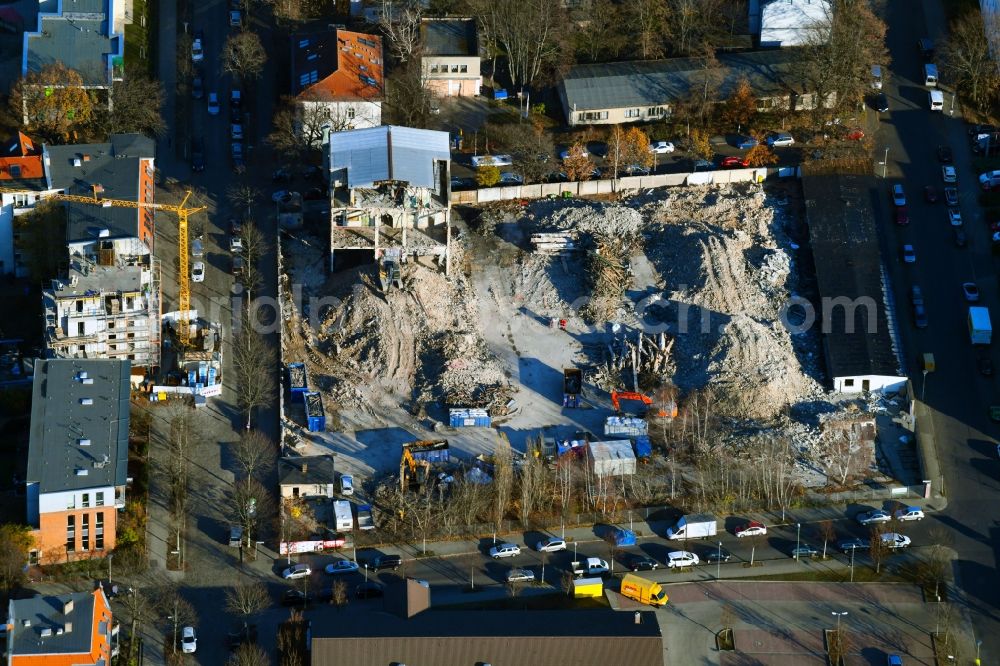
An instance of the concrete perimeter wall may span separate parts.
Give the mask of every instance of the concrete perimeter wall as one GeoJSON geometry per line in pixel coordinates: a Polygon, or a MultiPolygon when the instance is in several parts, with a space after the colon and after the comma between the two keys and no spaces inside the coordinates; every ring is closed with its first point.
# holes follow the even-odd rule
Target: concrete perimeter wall
{"type": "Polygon", "coordinates": [[[657,188],[696,185],[723,184],[741,182],[759,182],[770,177],[798,177],[801,173],[797,167],[732,169],[691,173],[679,173],[624,177],[614,180],[610,179],[506,186],[451,192],[451,204],[473,205],[506,200],[545,198],[551,196],[563,196],[568,192],[569,196],[580,197],[657,188]]]}

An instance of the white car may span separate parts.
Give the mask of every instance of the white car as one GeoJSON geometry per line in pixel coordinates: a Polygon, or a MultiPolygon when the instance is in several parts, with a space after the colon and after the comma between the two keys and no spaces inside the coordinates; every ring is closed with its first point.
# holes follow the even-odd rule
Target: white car
{"type": "Polygon", "coordinates": [[[512,557],[516,556],[520,554],[520,549],[516,544],[508,543],[502,543],[490,549],[489,554],[494,559],[498,559],[512,557]]]}
{"type": "MultiPolygon", "coordinates": [[[[971,303],[980,301],[980,292],[977,285],[973,282],[966,282],[961,285],[963,295],[966,301],[971,303]]],[[[915,509],[915,507],[909,507],[907,510],[915,509]]]]}
{"type": "Polygon", "coordinates": [[[532,582],[535,580],[535,576],[533,572],[527,569],[518,569],[516,568],[509,571],[506,576],[506,582],[510,583],[517,582],[532,582]]]}
{"type": "Polygon", "coordinates": [[[781,147],[794,145],[794,139],[790,134],[782,132],[775,132],[767,136],[766,141],[767,145],[771,147],[781,147]]]}
{"type": "Polygon", "coordinates": [[[698,557],[695,553],[684,551],[669,552],[667,558],[667,564],[668,568],[674,568],[689,567],[698,565],[700,561],[698,557]]]}
{"type": "Polygon", "coordinates": [[[202,262],[195,262],[192,267],[191,278],[193,282],[203,282],[205,277],[205,264],[202,262]]]}
{"type": "Polygon", "coordinates": [[[231,139],[237,141],[241,141],[243,138],[243,131],[241,123],[231,123],[231,139]]]}
{"type": "Polygon", "coordinates": [[[963,223],[960,210],[956,208],[948,208],[948,214],[950,225],[954,227],[961,226],[963,223]]]}
{"type": "Polygon", "coordinates": [[[196,652],[197,646],[197,640],[194,628],[190,626],[185,626],[182,630],[181,640],[182,652],[186,654],[191,654],[196,652]]]}
{"type": "Polygon", "coordinates": [[[872,510],[874,511],[865,512],[857,515],[855,519],[859,523],[866,526],[871,524],[888,522],[892,517],[887,512],[880,510],[872,510]]]}
{"type": "MultiPolygon", "coordinates": [[[[566,148],[559,152],[559,157],[564,160],[568,159],[570,156],[570,152],[571,148],[566,148]]],[[[586,149],[581,146],[581,152],[580,157],[589,157],[589,154],[586,149]]]]}
{"type": "Polygon", "coordinates": [[[924,512],[918,507],[910,506],[897,510],[894,515],[897,520],[902,521],[921,521],[925,516],[924,512]]]}
{"type": "Polygon", "coordinates": [[[675,151],[675,147],[673,143],[668,141],[652,141],[649,146],[650,152],[657,154],[663,154],[672,153],[675,151]]]}
{"type": "Polygon", "coordinates": [[[200,30],[192,41],[192,61],[196,63],[201,63],[204,59],[203,41],[200,30]]]}
{"type": "Polygon", "coordinates": [[[359,570],[359,566],[358,563],[352,560],[337,560],[332,563],[327,565],[324,570],[327,575],[335,575],[355,572],[359,570]]]}
{"type": "Polygon", "coordinates": [[[566,542],[561,539],[550,538],[539,542],[536,545],[536,550],[540,552],[554,552],[566,550],[566,542]]]}
{"type": "Polygon", "coordinates": [[[350,496],[354,494],[353,481],[353,476],[349,475],[345,475],[341,474],[340,480],[341,494],[346,496],[350,496]]]}
{"type": "Polygon", "coordinates": [[[219,114],[220,108],[219,103],[218,96],[216,92],[210,92],[208,96],[207,108],[208,114],[214,116],[219,114]]]}
{"type": "Polygon", "coordinates": [[[942,165],[942,178],[945,183],[957,183],[957,173],[955,167],[951,165],[942,165]]]}
{"type": "Polygon", "coordinates": [[[282,574],[282,577],[287,580],[294,580],[309,577],[312,572],[308,564],[297,564],[285,569],[282,574]]]}
{"type": "Polygon", "coordinates": [[[765,535],[767,534],[767,529],[765,525],[758,521],[751,521],[735,529],[735,534],[737,538],[765,535]]]}
{"type": "Polygon", "coordinates": [[[911,543],[911,538],[901,534],[889,532],[881,535],[881,539],[884,545],[891,549],[897,549],[909,547],[911,543]]]}
{"type": "Polygon", "coordinates": [[[231,237],[230,248],[231,253],[238,254],[243,252],[244,246],[243,248],[242,238],[238,236],[231,237]]]}

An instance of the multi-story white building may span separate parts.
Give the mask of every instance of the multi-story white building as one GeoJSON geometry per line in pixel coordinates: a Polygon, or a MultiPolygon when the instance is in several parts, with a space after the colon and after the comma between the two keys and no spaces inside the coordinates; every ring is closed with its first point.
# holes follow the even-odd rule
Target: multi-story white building
{"type": "Polygon", "coordinates": [[[158,262],[149,255],[123,260],[117,259],[109,253],[100,257],[104,263],[97,263],[78,254],[70,256],[70,268],[65,278],[52,280],[50,288],[43,291],[46,348],[50,356],[57,358],[104,358],[130,361],[132,366],[150,368],[160,365],[160,291],[158,262]]]}

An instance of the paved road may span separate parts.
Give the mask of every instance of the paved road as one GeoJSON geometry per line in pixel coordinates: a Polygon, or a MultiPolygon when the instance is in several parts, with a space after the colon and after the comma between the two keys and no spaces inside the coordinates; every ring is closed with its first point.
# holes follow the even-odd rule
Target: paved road
{"type": "Polygon", "coordinates": [[[950,116],[951,94],[945,85],[945,114],[929,112],[916,40],[927,34],[940,41],[945,23],[939,0],[926,0],[922,3],[895,1],[888,4],[888,44],[892,58],[892,73],[886,85],[890,106],[876,139],[876,151],[889,147],[888,179],[880,194],[885,247],[897,303],[906,360],[918,391],[922,390],[917,358],[924,352],[934,353],[938,369],[927,378],[926,401],[933,413],[931,423],[920,424],[932,431],[940,458],[948,504],[946,512],[931,519],[946,528],[959,555],[955,576],[968,601],[977,635],[982,639],[984,664],[1000,660],[1000,628],[996,612],[1000,596],[1000,578],[997,574],[996,504],[1000,466],[994,453],[996,429],[987,418],[987,406],[998,398],[996,378],[986,378],[977,373],[976,354],[969,343],[966,325],[967,310],[959,286],[964,281],[977,281],[985,303],[998,313],[997,271],[978,201],[977,175],[972,169],[969,145],[959,108],[950,116]],[[943,185],[935,151],[940,143],[952,146],[958,170],[961,208],[970,244],[966,249],[956,248],[943,204],[926,204],[922,198],[923,185],[943,185]],[[911,224],[904,228],[894,227],[890,220],[888,185],[903,181],[909,194],[911,224]],[[912,327],[907,290],[915,282],[923,288],[929,315],[930,327],[920,332],[912,327]],[[906,266],[899,260],[899,244],[913,243],[918,263],[906,266]]]}

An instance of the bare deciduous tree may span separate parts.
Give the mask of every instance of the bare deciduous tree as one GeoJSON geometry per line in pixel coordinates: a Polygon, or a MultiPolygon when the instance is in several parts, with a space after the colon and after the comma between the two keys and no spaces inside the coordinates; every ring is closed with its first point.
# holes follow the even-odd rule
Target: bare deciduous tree
{"type": "Polygon", "coordinates": [[[256,33],[252,32],[239,32],[229,35],[224,44],[222,54],[222,71],[239,77],[240,79],[247,80],[259,78],[264,65],[267,61],[267,53],[256,33]]]}
{"type": "Polygon", "coordinates": [[[827,556],[827,547],[829,542],[835,540],[836,536],[836,532],[833,521],[829,520],[823,520],[817,526],[819,535],[823,541],[823,547],[822,556],[825,560],[827,556]]]}
{"type": "Polygon", "coordinates": [[[227,666],[267,666],[271,663],[267,653],[260,646],[249,643],[242,643],[237,648],[227,661],[227,666]]]}
{"type": "Polygon", "coordinates": [[[273,442],[265,433],[255,430],[242,432],[240,439],[231,444],[234,456],[242,468],[245,475],[249,477],[256,477],[259,471],[266,470],[274,460],[276,453],[276,449],[273,442]]]}
{"type": "Polygon", "coordinates": [[[197,614],[195,608],[181,596],[180,589],[177,585],[170,585],[161,589],[156,601],[156,605],[160,615],[167,621],[172,632],[172,653],[177,654],[179,650],[180,634],[181,627],[195,624],[197,620],[197,614]]]}
{"type": "Polygon", "coordinates": [[[882,564],[891,552],[889,545],[883,538],[883,530],[877,526],[872,526],[870,533],[869,554],[876,569],[876,574],[880,573],[882,564]]]}
{"type": "Polygon", "coordinates": [[[268,607],[271,601],[266,588],[261,582],[237,582],[228,588],[225,593],[226,607],[229,612],[240,617],[245,631],[250,619],[268,607]]]}
{"type": "Polygon", "coordinates": [[[242,325],[232,344],[233,367],[236,377],[236,389],[239,403],[246,416],[246,429],[250,430],[252,414],[256,408],[271,404],[274,400],[273,365],[272,345],[266,337],[256,331],[249,321],[249,316],[244,312],[241,317],[242,325]]]}
{"type": "Polygon", "coordinates": [[[503,522],[513,491],[513,456],[509,441],[504,437],[499,437],[494,450],[494,475],[493,479],[494,497],[493,518],[497,531],[501,531],[503,522]]]}
{"type": "Polygon", "coordinates": [[[226,193],[227,198],[232,205],[236,207],[242,207],[246,209],[246,213],[248,220],[251,215],[251,206],[260,199],[262,192],[259,188],[247,183],[236,183],[228,187],[226,193]]]}
{"type": "Polygon", "coordinates": [[[668,6],[663,0],[635,0],[625,4],[623,11],[631,42],[637,50],[637,54],[642,60],[659,58],[663,56],[665,51],[665,39],[668,17],[668,6]]]}
{"type": "Polygon", "coordinates": [[[142,70],[136,67],[130,67],[124,78],[113,82],[110,108],[95,109],[94,125],[102,134],[139,133],[152,137],[161,136],[166,130],[166,124],[161,113],[165,98],[163,87],[160,82],[149,78],[142,70]]]}
{"type": "Polygon", "coordinates": [[[560,63],[562,47],[562,33],[568,23],[565,16],[565,10],[560,0],[523,0],[519,2],[497,2],[493,0],[469,0],[472,13],[480,18],[480,36],[493,54],[502,53],[506,55],[506,65],[514,89],[519,90],[524,86],[531,86],[541,75],[543,71],[552,69],[560,63]]]}
{"type": "MultiPolygon", "coordinates": [[[[133,583],[124,594],[117,596],[116,600],[124,611],[120,617],[128,622],[129,631],[127,656],[130,664],[132,658],[138,658],[139,639],[146,624],[155,618],[157,609],[148,596],[133,583]]],[[[120,616],[116,612],[116,617],[120,616]]]]}
{"type": "Polygon", "coordinates": [[[273,498],[264,486],[256,480],[251,478],[243,478],[234,481],[231,494],[231,513],[236,523],[242,527],[246,543],[251,544],[257,539],[258,527],[266,522],[273,513],[273,498]]]}
{"type": "Polygon", "coordinates": [[[972,7],[951,23],[949,37],[940,46],[942,69],[957,91],[966,98],[981,112],[986,112],[997,100],[1000,93],[1000,72],[994,59],[991,55],[987,35],[1000,35],[1000,15],[993,13],[984,14],[972,7]]]}
{"type": "Polygon", "coordinates": [[[346,582],[342,580],[335,580],[332,586],[331,593],[331,601],[340,611],[348,604],[350,599],[346,582]]]}
{"type": "Polygon", "coordinates": [[[611,0],[594,0],[575,23],[576,27],[573,38],[575,52],[579,60],[593,62],[602,62],[618,59],[629,43],[629,38],[623,29],[623,11],[611,0]]]}
{"type": "Polygon", "coordinates": [[[492,148],[511,155],[515,170],[523,176],[526,182],[536,182],[553,169],[547,160],[555,148],[550,134],[532,117],[529,121],[517,123],[499,124],[488,124],[487,129],[492,148]]]}
{"type": "Polygon", "coordinates": [[[420,4],[414,0],[382,0],[379,26],[388,40],[391,54],[401,63],[419,60],[420,42],[421,37],[420,32],[422,13],[420,4]]]}

